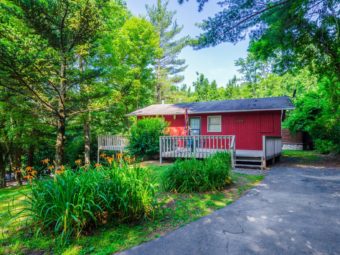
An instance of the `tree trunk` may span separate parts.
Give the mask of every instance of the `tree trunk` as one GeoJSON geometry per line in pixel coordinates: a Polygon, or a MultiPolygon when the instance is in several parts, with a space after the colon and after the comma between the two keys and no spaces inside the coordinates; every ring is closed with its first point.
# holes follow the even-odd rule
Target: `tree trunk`
{"type": "Polygon", "coordinates": [[[0,188],[2,188],[6,187],[6,181],[5,177],[6,173],[5,158],[5,153],[1,145],[0,146],[0,188]]]}
{"type": "Polygon", "coordinates": [[[22,183],[22,178],[21,165],[22,167],[21,158],[22,154],[20,149],[19,148],[15,148],[15,149],[12,156],[13,158],[13,166],[18,183],[21,187],[22,183]]]}
{"type": "Polygon", "coordinates": [[[161,83],[158,81],[156,85],[156,97],[157,103],[161,103],[162,99],[161,94],[161,83]]]}
{"type": "Polygon", "coordinates": [[[33,166],[34,164],[34,158],[35,146],[31,144],[29,147],[28,151],[27,160],[27,165],[29,166],[33,166]]]}
{"type": "Polygon", "coordinates": [[[65,117],[59,117],[58,122],[57,134],[56,145],[55,164],[56,169],[60,168],[64,161],[64,155],[65,137],[65,124],[66,122],[65,117]]]}
{"type": "Polygon", "coordinates": [[[90,113],[89,113],[85,116],[84,123],[84,161],[85,165],[89,165],[90,163],[90,153],[91,139],[91,135],[90,118],[90,113]]]}
{"type": "Polygon", "coordinates": [[[60,96],[58,104],[58,110],[57,131],[56,145],[55,162],[55,168],[57,169],[61,167],[64,161],[64,151],[65,141],[66,119],[65,107],[66,89],[66,77],[65,73],[66,69],[66,59],[63,55],[60,70],[60,85],[59,90],[60,96]]]}
{"type": "Polygon", "coordinates": [[[162,75],[161,74],[161,69],[160,62],[159,59],[157,64],[156,79],[156,99],[157,103],[161,103],[162,99],[162,86],[161,79],[162,75]]]}

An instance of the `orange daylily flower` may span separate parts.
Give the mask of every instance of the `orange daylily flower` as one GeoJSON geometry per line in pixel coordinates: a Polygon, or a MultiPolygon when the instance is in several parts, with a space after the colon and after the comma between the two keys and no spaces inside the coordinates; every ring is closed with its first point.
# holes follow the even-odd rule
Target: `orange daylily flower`
{"type": "Polygon", "coordinates": [[[109,164],[111,165],[114,159],[113,157],[107,157],[106,159],[109,164]]]}
{"type": "Polygon", "coordinates": [[[75,161],[75,164],[79,166],[82,164],[82,160],[80,159],[79,159],[75,161]]]}
{"type": "Polygon", "coordinates": [[[41,161],[42,163],[47,165],[48,164],[50,160],[47,158],[45,159],[44,159],[41,161]]]}
{"type": "Polygon", "coordinates": [[[26,168],[26,172],[27,171],[29,172],[33,170],[33,167],[29,166],[27,166],[26,168]]]}
{"type": "Polygon", "coordinates": [[[96,163],[95,166],[95,168],[98,168],[102,166],[100,163],[96,163]]]}
{"type": "Polygon", "coordinates": [[[54,165],[49,165],[48,168],[49,170],[53,170],[54,169],[54,165]]]}
{"type": "Polygon", "coordinates": [[[105,153],[101,153],[103,154],[100,154],[100,158],[106,158],[106,154],[105,153]]]}
{"type": "Polygon", "coordinates": [[[123,155],[123,153],[117,153],[117,159],[120,160],[122,159],[123,155]]]}

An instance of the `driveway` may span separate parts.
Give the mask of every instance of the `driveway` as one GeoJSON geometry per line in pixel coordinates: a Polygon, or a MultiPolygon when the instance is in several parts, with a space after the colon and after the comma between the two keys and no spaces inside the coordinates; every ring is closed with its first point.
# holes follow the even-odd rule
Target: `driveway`
{"type": "Polygon", "coordinates": [[[340,168],[296,168],[279,166],[271,169],[262,183],[234,203],[226,207],[153,241],[141,245],[120,253],[122,255],[175,255],[242,254],[268,254],[272,255],[279,254],[340,254],[340,168]]]}

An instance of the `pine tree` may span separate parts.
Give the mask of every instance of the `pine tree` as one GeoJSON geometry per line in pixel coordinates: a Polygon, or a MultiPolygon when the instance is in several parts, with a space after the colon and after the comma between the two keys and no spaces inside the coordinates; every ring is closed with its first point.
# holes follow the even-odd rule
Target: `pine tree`
{"type": "Polygon", "coordinates": [[[168,10],[168,1],[158,0],[156,5],[151,6],[147,5],[146,7],[149,20],[155,27],[160,37],[160,46],[164,52],[156,61],[155,68],[157,81],[156,88],[156,99],[158,103],[167,98],[166,91],[171,89],[171,87],[183,81],[184,77],[179,74],[186,69],[185,60],[183,59],[179,59],[178,56],[183,48],[188,45],[189,38],[188,36],[175,39],[181,32],[184,26],[179,26],[174,18],[177,12],[168,10]]]}

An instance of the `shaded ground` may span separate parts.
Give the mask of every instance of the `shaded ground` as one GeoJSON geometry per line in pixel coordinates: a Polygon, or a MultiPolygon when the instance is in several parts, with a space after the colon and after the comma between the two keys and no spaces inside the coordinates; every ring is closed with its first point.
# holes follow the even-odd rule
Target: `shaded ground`
{"type": "Polygon", "coordinates": [[[307,168],[305,167],[316,168],[314,167],[321,168],[327,168],[340,167],[340,156],[338,155],[326,155],[318,154],[317,152],[313,151],[304,151],[284,150],[281,159],[280,166],[285,166],[296,167],[307,168]]]}
{"type": "Polygon", "coordinates": [[[288,158],[283,157],[282,163],[274,167],[268,172],[264,181],[258,186],[234,203],[203,218],[154,241],[146,243],[121,253],[121,255],[186,254],[243,254],[340,254],[340,168],[332,167],[337,165],[337,159],[331,162],[329,158],[320,157],[316,155],[302,156],[298,155],[288,158]]]}

